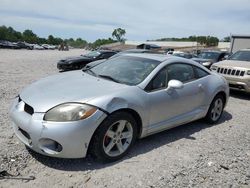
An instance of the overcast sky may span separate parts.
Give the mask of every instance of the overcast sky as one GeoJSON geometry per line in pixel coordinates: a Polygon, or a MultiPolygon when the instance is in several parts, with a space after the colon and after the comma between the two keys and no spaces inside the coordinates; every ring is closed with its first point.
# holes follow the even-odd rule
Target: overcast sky
{"type": "Polygon", "coordinates": [[[125,29],[127,33],[125,38],[129,40],[143,40],[167,37],[186,37],[192,35],[213,35],[222,38],[231,34],[250,34],[250,0],[154,0],[39,0],[0,0],[0,25],[12,26],[16,30],[22,31],[26,29],[31,29],[37,34],[42,37],[47,37],[50,33],[57,37],[68,38],[73,38],[80,37],[89,41],[93,41],[98,38],[104,38],[111,37],[111,34],[114,29],[120,27],[125,29]]]}

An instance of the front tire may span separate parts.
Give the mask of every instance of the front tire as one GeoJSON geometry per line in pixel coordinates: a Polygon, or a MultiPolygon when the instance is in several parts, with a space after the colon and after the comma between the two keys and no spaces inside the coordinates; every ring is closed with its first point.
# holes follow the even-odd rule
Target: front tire
{"type": "Polygon", "coordinates": [[[219,95],[215,95],[217,96],[215,97],[210,105],[209,109],[205,118],[208,123],[213,124],[217,123],[221,117],[221,115],[222,115],[225,104],[225,102],[224,98],[220,93],[219,95]]]}
{"type": "Polygon", "coordinates": [[[131,114],[124,112],[117,112],[112,114],[104,120],[95,133],[92,140],[90,147],[91,154],[99,161],[104,162],[110,162],[115,161],[121,158],[126,155],[131,147],[134,143],[136,139],[137,131],[137,125],[135,120],[131,114]]]}

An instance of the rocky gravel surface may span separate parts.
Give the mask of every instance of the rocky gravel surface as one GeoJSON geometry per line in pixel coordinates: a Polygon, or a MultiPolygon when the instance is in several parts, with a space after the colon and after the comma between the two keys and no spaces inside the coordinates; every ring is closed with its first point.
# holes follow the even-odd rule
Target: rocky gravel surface
{"type": "Polygon", "coordinates": [[[16,138],[10,125],[8,110],[11,101],[18,93],[22,88],[38,79],[59,72],[56,68],[56,62],[63,57],[78,55],[85,52],[81,50],[71,50],[67,52],[52,51],[0,50],[0,187],[100,187],[100,188],[107,187],[146,187],[150,188],[157,187],[226,187],[230,188],[239,187],[250,187],[250,95],[239,92],[232,92],[227,106],[220,122],[216,125],[209,125],[201,120],[191,123],[139,140],[125,158],[115,163],[101,164],[94,161],[89,157],[82,159],[58,159],[42,156],[27,149],[16,138]],[[5,171],[17,177],[26,177],[35,176],[34,180],[1,179],[1,171],[5,171]]]}

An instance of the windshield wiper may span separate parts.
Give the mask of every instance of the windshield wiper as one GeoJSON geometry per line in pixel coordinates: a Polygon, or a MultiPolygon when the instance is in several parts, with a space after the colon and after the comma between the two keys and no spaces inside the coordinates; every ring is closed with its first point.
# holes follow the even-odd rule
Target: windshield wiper
{"type": "Polygon", "coordinates": [[[108,75],[98,75],[98,77],[104,78],[108,79],[117,83],[121,83],[121,82],[112,77],[108,75]]]}

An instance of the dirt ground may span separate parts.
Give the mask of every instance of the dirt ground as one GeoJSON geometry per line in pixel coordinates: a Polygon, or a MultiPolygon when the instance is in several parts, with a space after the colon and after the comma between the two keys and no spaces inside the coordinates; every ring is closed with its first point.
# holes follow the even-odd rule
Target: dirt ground
{"type": "Polygon", "coordinates": [[[0,179],[0,187],[101,187],[146,187],[150,188],[157,187],[250,187],[250,95],[245,94],[238,92],[232,92],[227,106],[220,122],[216,125],[208,125],[201,120],[172,129],[143,139],[138,141],[127,156],[118,162],[106,164],[101,164],[94,161],[89,157],[85,159],[57,159],[43,156],[27,150],[21,142],[16,138],[10,125],[10,121],[8,111],[11,101],[19,92],[22,88],[38,79],[58,72],[55,62],[64,57],[78,55],[85,52],[82,50],[71,50],[67,52],[52,51],[4,50],[0,49],[0,171],[6,170],[10,173],[19,177],[25,177],[34,176],[35,180],[28,181],[24,180],[6,179],[0,179]]]}

